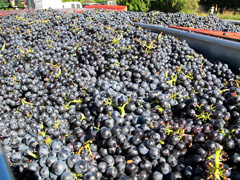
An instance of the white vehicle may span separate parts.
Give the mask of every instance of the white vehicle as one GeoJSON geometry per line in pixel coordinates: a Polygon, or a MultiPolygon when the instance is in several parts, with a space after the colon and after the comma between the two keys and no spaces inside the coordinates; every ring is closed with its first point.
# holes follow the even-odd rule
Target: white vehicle
{"type": "Polygon", "coordinates": [[[34,0],[35,8],[36,9],[50,9],[48,8],[54,9],[71,8],[82,8],[82,4],[79,2],[66,2],[62,3],[62,0],[34,0]]]}
{"type": "Polygon", "coordinates": [[[103,5],[117,5],[117,2],[115,1],[100,1],[99,3],[103,5]]]}
{"type": "Polygon", "coordinates": [[[84,3],[82,6],[84,7],[88,5],[100,5],[100,3],[84,3]]]}
{"type": "Polygon", "coordinates": [[[35,5],[35,9],[50,9],[48,8],[54,9],[58,9],[62,8],[63,5],[62,0],[34,0],[35,5]]]}
{"type": "Polygon", "coordinates": [[[82,4],[79,2],[63,2],[65,3],[61,3],[63,4],[62,8],[82,8],[82,4]]]}

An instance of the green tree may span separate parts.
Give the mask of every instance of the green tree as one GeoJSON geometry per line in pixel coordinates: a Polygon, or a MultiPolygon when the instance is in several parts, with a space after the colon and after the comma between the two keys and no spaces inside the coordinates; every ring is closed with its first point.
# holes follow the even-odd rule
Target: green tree
{"type": "Polygon", "coordinates": [[[10,7],[9,6],[9,2],[8,4],[7,0],[0,0],[0,8],[3,9],[10,7]]]}
{"type": "Polygon", "coordinates": [[[178,12],[184,9],[184,7],[185,7],[188,0],[159,0],[152,3],[152,10],[157,10],[165,12],[178,12]]]}
{"type": "Polygon", "coordinates": [[[181,11],[181,12],[186,13],[196,13],[198,11],[199,7],[199,0],[187,0],[187,1],[184,6],[184,7],[181,11]]]}
{"type": "Polygon", "coordinates": [[[125,5],[128,6],[128,10],[131,11],[136,11],[145,12],[150,10],[151,6],[151,0],[117,0],[117,3],[121,5],[125,5]]]}
{"type": "Polygon", "coordinates": [[[21,0],[18,0],[17,6],[19,9],[23,9],[24,7],[21,2],[21,0]]]}
{"type": "Polygon", "coordinates": [[[126,5],[128,6],[128,10],[133,11],[139,11],[144,12],[152,10],[157,10],[165,12],[177,12],[181,11],[187,13],[192,13],[197,11],[198,9],[199,0],[117,0],[118,4],[126,5]]]}

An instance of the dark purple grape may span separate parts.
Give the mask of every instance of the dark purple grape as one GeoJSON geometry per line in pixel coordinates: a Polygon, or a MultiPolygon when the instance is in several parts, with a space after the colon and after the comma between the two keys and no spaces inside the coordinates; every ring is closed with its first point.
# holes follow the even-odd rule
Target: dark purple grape
{"type": "Polygon", "coordinates": [[[73,169],[74,167],[74,172],[78,174],[84,174],[88,169],[88,163],[84,160],[80,160],[75,163],[73,169]]]}
{"type": "Polygon", "coordinates": [[[66,163],[60,160],[58,161],[53,163],[53,165],[51,167],[51,172],[52,172],[57,175],[60,176],[67,168],[67,167],[66,163]]]}
{"type": "Polygon", "coordinates": [[[46,163],[47,166],[50,167],[56,162],[58,161],[57,157],[55,156],[51,156],[47,158],[46,163]]]}
{"type": "Polygon", "coordinates": [[[81,159],[79,155],[70,155],[69,157],[68,155],[67,161],[66,161],[69,168],[73,168],[74,164],[79,160],[81,159]]]}
{"type": "Polygon", "coordinates": [[[139,145],[138,146],[138,152],[143,155],[146,155],[148,153],[149,149],[142,143],[139,145]]]}
{"type": "Polygon", "coordinates": [[[60,180],[70,180],[75,178],[73,173],[69,171],[66,171],[61,175],[60,180]]]}
{"type": "Polygon", "coordinates": [[[171,172],[171,167],[168,163],[164,163],[160,165],[161,173],[165,175],[171,172]]]}
{"type": "Polygon", "coordinates": [[[167,161],[168,163],[171,167],[175,167],[178,163],[177,158],[173,155],[172,154],[168,157],[167,161]]]}
{"type": "Polygon", "coordinates": [[[19,162],[22,158],[22,154],[19,152],[14,152],[13,154],[12,152],[11,160],[14,164],[15,163],[19,162]]]}
{"type": "Polygon", "coordinates": [[[128,163],[126,166],[126,171],[130,174],[134,174],[138,172],[138,166],[134,163],[128,163]]]}
{"type": "Polygon", "coordinates": [[[37,172],[40,168],[37,162],[33,162],[28,166],[28,170],[33,172],[37,172]]]}
{"type": "Polygon", "coordinates": [[[63,161],[68,160],[66,159],[70,156],[70,152],[69,152],[65,150],[60,150],[62,151],[58,152],[57,157],[58,159],[63,161]]]}
{"type": "Polygon", "coordinates": [[[38,151],[39,157],[47,157],[49,152],[49,149],[47,145],[45,144],[41,144],[39,147],[38,151]]]}
{"type": "Polygon", "coordinates": [[[149,157],[152,159],[159,159],[160,157],[160,150],[157,148],[151,148],[148,153],[149,157]]]}
{"type": "Polygon", "coordinates": [[[49,169],[48,167],[43,167],[40,171],[39,173],[42,178],[46,178],[49,177],[49,172],[50,174],[49,169]]]}
{"type": "Polygon", "coordinates": [[[193,177],[193,168],[191,166],[187,166],[184,171],[184,173],[185,177],[190,178],[192,175],[193,177]]]}
{"type": "Polygon", "coordinates": [[[62,149],[62,142],[58,140],[54,140],[51,146],[52,150],[58,152],[62,149]]]}
{"type": "Polygon", "coordinates": [[[107,139],[111,137],[112,136],[111,129],[104,127],[105,128],[101,128],[100,133],[100,134],[103,139],[107,139]]]}
{"type": "Polygon", "coordinates": [[[98,170],[103,173],[105,172],[108,166],[106,162],[101,162],[99,163],[98,164],[98,170]]]}
{"type": "Polygon", "coordinates": [[[117,168],[113,167],[108,167],[106,171],[106,173],[107,177],[114,178],[116,177],[118,173],[117,168]]]}
{"type": "Polygon", "coordinates": [[[154,172],[152,178],[154,180],[162,180],[163,178],[163,174],[159,173],[161,172],[155,171],[154,172]]]}
{"type": "Polygon", "coordinates": [[[152,165],[150,161],[146,160],[141,162],[140,163],[140,168],[144,171],[148,172],[151,171],[152,167],[152,165]]]}

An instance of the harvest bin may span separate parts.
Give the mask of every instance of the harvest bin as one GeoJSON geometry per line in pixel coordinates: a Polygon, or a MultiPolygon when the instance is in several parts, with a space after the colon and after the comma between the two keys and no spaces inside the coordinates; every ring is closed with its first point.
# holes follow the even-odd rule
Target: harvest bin
{"type": "Polygon", "coordinates": [[[237,73],[239,72],[240,64],[240,43],[228,40],[221,39],[213,37],[210,37],[206,35],[197,34],[190,31],[188,32],[181,30],[174,29],[161,26],[157,25],[153,25],[140,23],[135,23],[136,26],[140,26],[140,27],[148,29],[154,32],[168,34],[177,37],[181,40],[186,40],[189,46],[198,52],[202,54],[207,58],[212,61],[221,61],[221,62],[229,64],[229,66],[232,70],[233,72],[237,73]]]}
{"type": "MultiPolygon", "coordinates": [[[[144,28],[148,29],[154,32],[168,34],[177,37],[181,40],[186,40],[190,47],[194,49],[203,55],[210,60],[215,61],[219,61],[223,62],[228,63],[231,69],[235,72],[239,72],[240,64],[240,43],[235,42],[216,38],[184,31],[165,27],[156,25],[152,25],[139,23],[135,23],[136,26],[140,26],[144,28]]],[[[1,143],[0,145],[0,179],[9,180],[14,179],[14,178],[10,169],[3,153],[1,143]]],[[[24,10],[20,11],[1,11],[0,16],[8,15],[12,12],[22,14],[35,11],[36,10],[24,10]]],[[[92,6],[88,8],[94,8],[92,6]]],[[[119,8],[118,10],[124,10],[119,8]]],[[[74,10],[77,11],[77,9],[74,10]]]]}

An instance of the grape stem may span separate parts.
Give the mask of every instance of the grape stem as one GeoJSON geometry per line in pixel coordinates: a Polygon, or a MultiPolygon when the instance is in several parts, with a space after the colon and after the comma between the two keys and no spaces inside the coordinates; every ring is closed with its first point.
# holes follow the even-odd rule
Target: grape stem
{"type": "Polygon", "coordinates": [[[65,105],[63,105],[67,111],[70,107],[71,103],[75,103],[79,104],[83,102],[82,101],[81,99],[77,99],[75,100],[70,101],[65,105]]]}
{"type": "Polygon", "coordinates": [[[1,49],[1,51],[4,51],[5,50],[6,42],[5,40],[1,49]]]}
{"type": "Polygon", "coordinates": [[[29,155],[36,159],[39,159],[39,156],[38,155],[31,152],[30,151],[29,155]]]}
{"type": "Polygon", "coordinates": [[[91,150],[90,145],[93,141],[94,140],[89,140],[85,142],[80,148],[77,153],[79,156],[81,152],[83,149],[87,149],[85,150],[88,151],[90,156],[93,157],[95,156],[93,155],[91,150]]]}
{"type": "Polygon", "coordinates": [[[125,103],[121,106],[116,106],[113,102],[111,98],[107,98],[109,99],[105,99],[104,98],[103,103],[105,103],[113,107],[117,108],[120,112],[121,116],[124,117],[125,115],[125,106],[130,102],[130,98],[129,97],[128,102],[125,103]]]}
{"type": "MultiPolygon", "coordinates": [[[[221,163],[222,159],[222,151],[223,147],[219,145],[217,148],[215,155],[214,161],[208,161],[208,174],[209,172],[207,179],[222,180],[220,179],[228,180],[228,177],[227,179],[225,172],[227,171],[223,168],[223,164],[221,163]]],[[[211,156],[210,159],[212,158],[211,156]]]]}

